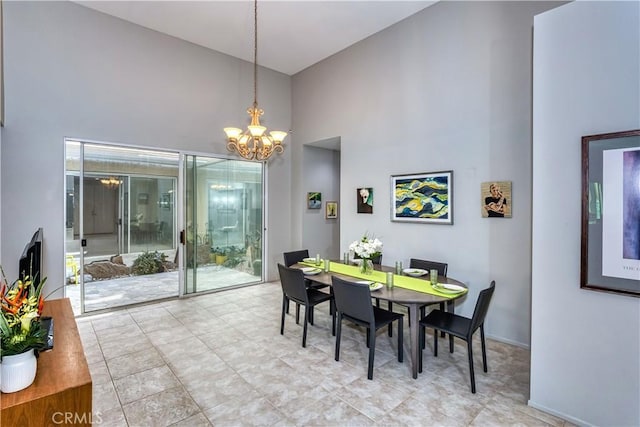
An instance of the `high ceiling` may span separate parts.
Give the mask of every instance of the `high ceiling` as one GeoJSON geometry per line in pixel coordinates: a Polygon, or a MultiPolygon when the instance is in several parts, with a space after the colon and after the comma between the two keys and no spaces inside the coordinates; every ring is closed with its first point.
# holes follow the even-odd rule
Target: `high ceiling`
{"type": "MultiPolygon", "coordinates": [[[[435,3],[435,1],[346,1],[342,0],[322,1],[301,0],[287,1],[261,0],[258,4],[258,63],[263,66],[292,75],[405,18],[435,3]]],[[[82,5],[142,26],[248,61],[253,62],[253,2],[245,0],[223,1],[76,1],[82,5]]]]}

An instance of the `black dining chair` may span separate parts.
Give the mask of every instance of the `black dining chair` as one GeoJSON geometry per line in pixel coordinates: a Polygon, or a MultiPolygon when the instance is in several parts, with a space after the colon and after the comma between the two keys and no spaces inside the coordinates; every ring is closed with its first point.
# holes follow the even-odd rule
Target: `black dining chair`
{"type": "MultiPolygon", "coordinates": [[[[467,342],[469,364],[471,385],[471,392],[476,393],[475,379],[473,362],[472,341],[473,335],[476,330],[480,328],[483,365],[484,372],[488,372],[486,356],[486,349],[484,331],[484,322],[495,287],[495,281],[492,281],[489,287],[481,291],[477,300],[473,314],[471,318],[465,317],[441,310],[434,310],[420,321],[421,337],[423,337],[425,328],[430,328],[434,329],[434,357],[437,357],[438,345],[438,331],[446,332],[451,336],[455,336],[467,342]]],[[[422,372],[422,350],[420,350],[419,365],[419,372],[422,372]]],[[[450,352],[453,353],[453,338],[450,341],[450,352]]]]}
{"type": "Polygon", "coordinates": [[[368,372],[368,380],[372,379],[373,375],[376,335],[377,330],[387,325],[391,325],[393,321],[398,321],[398,360],[401,364],[403,360],[403,315],[373,306],[371,302],[371,292],[368,285],[346,281],[334,276],[332,280],[337,316],[337,322],[335,360],[339,361],[342,318],[367,328],[367,345],[369,349],[368,372]]]}
{"type": "MultiPolygon", "coordinates": [[[[286,267],[290,267],[295,264],[301,262],[306,258],[309,258],[309,253],[308,249],[299,250],[286,252],[283,253],[284,264],[286,267]]],[[[320,284],[312,282],[305,278],[305,283],[307,287],[311,287],[317,289],[321,289],[327,287],[327,285],[320,284]]],[[[311,307],[310,312],[310,322],[313,326],[313,307],[311,307]]],[[[297,322],[299,315],[299,305],[296,305],[296,316],[297,322]]],[[[286,312],[289,313],[289,307],[287,302],[286,312]]]]}
{"type": "MultiPolygon", "coordinates": [[[[283,294],[281,321],[281,335],[284,334],[285,313],[287,305],[290,300],[305,307],[305,312],[303,328],[302,347],[306,347],[307,325],[310,321],[311,308],[328,300],[331,307],[333,304],[333,295],[321,291],[313,288],[308,288],[305,284],[304,274],[301,269],[290,268],[278,263],[278,267],[283,294]]],[[[335,314],[332,314],[332,334],[335,335],[335,314]]],[[[299,311],[296,312],[296,324],[299,324],[299,311]]],[[[335,313],[333,306],[329,312],[335,313]]]]}
{"type": "MultiPolygon", "coordinates": [[[[438,271],[438,275],[445,277],[447,276],[448,264],[434,261],[418,259],[411,258],[409,268],[424,269],[422,270],[430,271],[431,269],[435,269],[438,271]]],[[[420,307],[420,318],[423,318],[425,315],[426,304],[420,307]]],[[[440,310],[445,311],[445,304],[446,303],[442,302],[439,304],[440,310]]],[[[450,308],[453,309],[454,305],[453,300],[448,302],[450,308]]],[[[442,332],[441,336],[443,337],[446,335],[442,332]]],[[[424,340],[421,347],[424,348],[424,340]]]]}

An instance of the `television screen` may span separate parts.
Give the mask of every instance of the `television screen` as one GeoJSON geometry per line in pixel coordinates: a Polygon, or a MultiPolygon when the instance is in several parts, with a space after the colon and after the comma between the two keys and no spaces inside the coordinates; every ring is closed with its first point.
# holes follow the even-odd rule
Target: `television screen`
{"type": "Polygon", "coordinates": [[[42,279],[42,253],[43,233],[43,229],[39,228],[34,234],[32,238],[25,247],[19,261],[19,277],[21,281],[27,276],[40,280],[42,279]]]}

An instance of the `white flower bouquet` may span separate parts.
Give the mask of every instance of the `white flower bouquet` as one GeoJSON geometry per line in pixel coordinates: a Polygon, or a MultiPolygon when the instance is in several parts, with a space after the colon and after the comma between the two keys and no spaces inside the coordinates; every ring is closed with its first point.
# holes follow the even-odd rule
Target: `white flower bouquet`
{"type": "Polygon", "coordinates": [[[349,249],[359,257],[363,259],[371,259],[376,257],[382,254],[383,244],[379,239],[370,237],[365,234],[361,239],[354,242],[350,244],[349,249]]]}

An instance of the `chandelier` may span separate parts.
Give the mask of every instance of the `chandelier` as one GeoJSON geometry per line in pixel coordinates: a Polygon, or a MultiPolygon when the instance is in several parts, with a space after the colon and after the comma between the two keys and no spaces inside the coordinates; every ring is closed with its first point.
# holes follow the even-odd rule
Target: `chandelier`
{"type": "Polygon", "coordinates": [[[108,188],[111,189],[116,188],[123,182],[119,179],[114,177],[104,177],[99,179],[100,182],[108,188]]]}
{"type": "Polygon", "coordinates": [[[287,135],[287,132],[281,131],[272,131],[266,136],[267,128],[260,124],[260,117],[265,112],[258,107],[257,98],[257,0],[254,0],[254,100],[252,106],[247,109],[247,112],[251,118],[251,121],[246,132],[239,128],[231,127],[224,128],[227,138],[227,147],[229,151],[236,151],[242,157],[248,160],[253,160],[262,161],[266,160],[275,152],[281,153],[285,150],[281,143],[287,135]]]}

